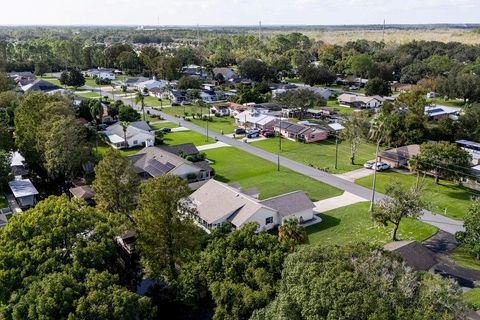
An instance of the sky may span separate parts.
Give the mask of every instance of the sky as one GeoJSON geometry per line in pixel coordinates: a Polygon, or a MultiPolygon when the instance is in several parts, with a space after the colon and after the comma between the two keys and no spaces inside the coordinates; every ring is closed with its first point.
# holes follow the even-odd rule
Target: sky
{"type": "Polygon", "coordinates": [[[173,25],[256,25],[261,20],[263,25],[340,25],[363,24],[381,24],[385,18],[387,24],[465,23],[480,23],[480,0],[41,0],[22,0],[21,3],[10,0],[0,0],[0,25],[155,25],[159,24],[163,26],[173,25]]]}

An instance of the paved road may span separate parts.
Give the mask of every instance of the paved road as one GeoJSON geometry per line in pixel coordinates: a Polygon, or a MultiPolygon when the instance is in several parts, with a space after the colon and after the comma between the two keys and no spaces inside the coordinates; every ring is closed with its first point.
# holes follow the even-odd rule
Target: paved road
{"type": "MultiPolygon", "coordinates": [[[[372,196],[372,190],[343,179],[334,175],[324,172],[300,163],[255,147],[247,143],[210,131],[208,136],[216,137],[219,141],[238,148],[242,150],[274,163],[280,162],[281,166],[285,167],[299,173],[358,196],[370,201],[372,196]]],[[[462,221],[454,220],[441,215],[437,215],[425,210],[420,220],[432,225],[446,232],[453,234],[458,231],[464,230],[462,221]]],[[[146,106],[145,111],[151,114],[158,115],[171,122],[177,123],[181,126],[205,135],[207,134],[207,130],[188,121],[174,117],[146,106]]],[[[138,110],[141,110],[141,106],[127,99],[121,98],[123,102],[138,110]]],[[[386,196],[377,192],[375,196],[376,201],[382,199],[386,196]]],[[[100,91],[96,88],[86,87],[92,91],[100,91]]],[[[110,93],[102,92],[103,95],[112,97],[110,93]]]]}

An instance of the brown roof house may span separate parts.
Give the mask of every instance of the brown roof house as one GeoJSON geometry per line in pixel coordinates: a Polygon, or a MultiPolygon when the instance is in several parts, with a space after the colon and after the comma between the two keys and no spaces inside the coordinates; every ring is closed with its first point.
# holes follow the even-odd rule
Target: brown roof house
{"type": "Polygon", "coordinates": [[[416,241],[413,240],[409,241],[397,241],[386,244],[383,249],[400,255],[407,265],[411,267],[414,271],[424,270],[428,270],[432,268],[436,263],[434,253],[425,247],[420,243],[416,241]]]}
{"type": "Polygon", "coordinates": [[[258,225],[258,231],[263,231],[272,229],[282,223],[285,219],[292,218],[296,218],[301,221],[310,221],[314,218],[313,213],[314,205],[308,197],[303,191],[298,191],[271,198],[261,201],[253,197],[241,192],[236,188],[211,179],[191,195],[189,201],[194,212],[192,215],[193,219],[208,232],[216,228],[228,223],[232,224],[235,228],[241,228],[245,223],[256,222],[258,225]]]}
{"type": "Polygon", "coordinates": [[[75,198],[81,199],[85,200],[88,204],[93,205],[94,203],[93,199],[94,195],[93,191],[91,187],[87,185],[83,185],[83,186],[74,187],[69,189],[70,194],[75,198]]]}
{"type": "Polygon", "coordinates": [[[389,164],[393,168],[397,168],[405,166],[408,166],[408,162],[410,158],[414,156],[419,154],[420,150],[420,146],[416,144],[410,145],[397,148],[390,149],[385,151],[379,152],[377,161],[383,162],[389,164]]]}

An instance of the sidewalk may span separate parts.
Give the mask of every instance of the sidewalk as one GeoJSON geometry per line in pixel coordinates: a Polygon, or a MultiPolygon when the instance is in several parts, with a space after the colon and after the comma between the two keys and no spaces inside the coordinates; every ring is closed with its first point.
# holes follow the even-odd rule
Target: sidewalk
{"type": "Polygon", "coordinates": [[[318,201],[314,203],[315,206],[314,211],[320,213],[326,212],[332,210],[343,207],[366,201],[366,199],[355,195],[346,191],[342,195],[318,201]]]}

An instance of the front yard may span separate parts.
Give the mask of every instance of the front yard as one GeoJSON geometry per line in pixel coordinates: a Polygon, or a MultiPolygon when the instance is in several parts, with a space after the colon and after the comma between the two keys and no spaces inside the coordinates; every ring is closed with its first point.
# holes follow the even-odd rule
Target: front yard
{"type": "Polygon", "coordinates": [[[164,145],[174,145],[186,143],[192,143],[197,146],[215,143],[213,136],[209,136],[208,142],[206,136],[191,130],[187,131],[171,132],[164,135],[164,145]]]}
{"type": "MultiPolygon", "coordinates": [[[[282,139],[282,148],[281,155],[285,157],[302,163],[307,165],[311,165],[318,168],[328,168],[328,171],[334,173],[342,173],[358,169],[363,167],[364,162],[375,158],[375,145],[367,143],[362,143],[357,153],[355,165],[351,165],[350,160],[350,146],[348,142],[344,141],[339,141],[338,152],[338,169],[334,170],[335,158],[335,140],[333,139],[310,144],[306,144],[285,139],[282,139]]],[[[279,145],[278,137],[252,143],[252,145],[273,153],[278,153],[279,145]]]]}
{"type": "Polygon", "coordinates": [[[277,171],[277,166],[273,163],[240,150],[232,147],[223,147],[204,151],[208,159],[214,161],[212,165],[216,173],[216,179],[225,183],[239,183],[243,189],[247,189],[255,187],[260,193],[260,198],[264,199],[297,190],[302,190],[306,192],[313,201],[324,199],[340,195],[341,191],[328,185],[297,173],[285,168],[281,168],[281,171],[277,171]]]}
{"type": "MultiPolygon", "coordinates": [[[[337,209],[318,215],[324,220],[320,223],[306,228],[309,238],[310,244],[327,245],[342,245],[361,242],[365,242],[380,245],[390,242],[391,226],[385,227],[375,224],[368,211],[369,207],[369,202],[363,202],[337,209]]],[[[414,219],[406,219],[401,222],[399,230],[399,239],[414,239],[419,241],[423,241],[434,235],[438,230],[434,227],[414,219]]]]}
{"type": "Polygon", "coordinates": [[[463,295],[464,300],[469,306],[475,310],[480,310],[480,288],[476,288],[468,291],[463,295]]]}
{"type": "MultiPolygon", "coordinates": [[[[471,196],[480,196],[480,193],[476,192],[472,190],[452,182],[441,180],[439,185],[435,184],[434,179],[429,176],[419,180],[424,182],[425,189],[424,194],[425,199],[430,200],[430,210],[436,213],[444,215],[454,219],[462,220],[466,214],[467,210],[471,203],[471,196]]],[[[396,179],[405,185],[410,186],[414,185],[416,178],[415,174],[407,174],[396,172],[382,172],[377,175],[377,192],[385,193],[385,185],[396,179]]],[[[356,180],[357,184],[370,188],[372,187],[372,176],[356,180]]]]}

